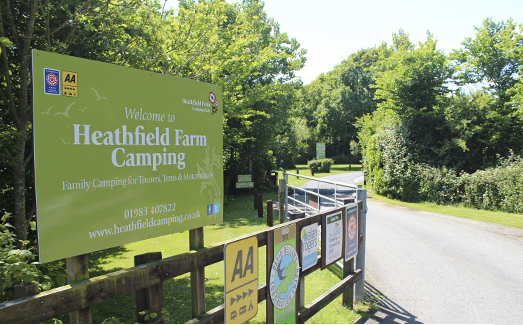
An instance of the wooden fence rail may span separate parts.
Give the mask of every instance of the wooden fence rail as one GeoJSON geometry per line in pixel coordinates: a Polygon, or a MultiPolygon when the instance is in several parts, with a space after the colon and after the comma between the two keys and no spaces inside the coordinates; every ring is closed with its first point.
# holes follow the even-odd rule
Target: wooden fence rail
{"type": "MultiPolygon", "coordinates": [[[[114,272],[50,290],[38,294],[17,299],[0,304],[0,323],[39,323],[69,313],[77,311],[119,296],[153,287],[158,287],[162,282],[216,263],[223,261],[224,246],[228,242],[224,242],[159,260],[141,264],[131,268],[114,272]]],[[[315,313],[329,303],[362,277],[362,270],[356,270],[319,298],[299,311],[298,320],[301,323],[308,319],[315,313]]],[[[192,319],[189,323],[223,323],[224,307],[221,305],[192,319]]],[[[322,223],[321,214],[292,221],[286,224],[296,223],[298,229],[314,223],[322,223]]],[[[267,246],[267,232],[273,228],[269,228],[244,236],[233,239],[232,241],[247,237],[256,236],[258,240],[258,247],[267,246]]],[[[259,303],[267,298],[266,285],[262,284],[258,288],[259,303]]],[[[302,273],[303,277],[321,268],[321,255],[316,265],[302,273]]],[[[358,207],[361,211],[362,205],[360,200],[358,207]]]]}

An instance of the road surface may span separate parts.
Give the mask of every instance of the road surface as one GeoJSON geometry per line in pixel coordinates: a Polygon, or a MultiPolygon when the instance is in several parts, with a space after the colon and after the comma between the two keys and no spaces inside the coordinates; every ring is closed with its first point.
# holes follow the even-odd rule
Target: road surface
{"type": "MultiPolygon", "coordinates": [[[[516,229],[445,215],[404,208],[369,199],[367,215],[366,266],[366,295],[371,296],[377,294],[383,297],[378,305],[382,309],[365,323],[472,323],[523,324],[523,230],[516,229]]],[[[353,175],[342,174],[338,178],[330,176],[331,180],[347,182],[356,173],[348,173],[353,175]]]]}

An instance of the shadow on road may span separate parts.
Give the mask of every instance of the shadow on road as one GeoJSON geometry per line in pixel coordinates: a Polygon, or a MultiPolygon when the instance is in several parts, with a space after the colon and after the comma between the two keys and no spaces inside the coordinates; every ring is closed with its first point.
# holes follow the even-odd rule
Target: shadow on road
{"type": "Polygon", "coordinates": [[[366,282],[365,285],[365,295],[364,300],[368,303],[376,302],[377,298],[379,300],[378,307],[379,309],[369,318],[364,318],[356,323],[363,324],[422,324],[415,315],[412,314],[400,306],[400,305],[386,297],[386,295],[370,284],[366,282]]]}

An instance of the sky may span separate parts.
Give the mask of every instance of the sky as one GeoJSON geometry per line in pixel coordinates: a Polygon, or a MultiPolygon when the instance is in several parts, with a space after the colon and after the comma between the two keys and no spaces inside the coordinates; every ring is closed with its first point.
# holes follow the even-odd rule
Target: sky
{"type": "MultiPolygon", "coordinates": [[[[296,73],[306,85],[323,73],[327,72],[351,54],[361,49],[380,45],[383,41],[391,45],[393,33],[403,29],[413,43],[426,41],[426,32],[430,31],[438,41],[438,48],[449,54],[454,49],[458,49],[465,38],[475,36],[474,26],[479,27],[486,18],[491,17],[496,23],[511,18],[518,23],[523,23],[523,0],[477,0],[473,1],[453,0],[427,1],[413,0],[389,1],[377,0],[356,1],[350,0],[265,0],[265,13],[280,24],[280,31],[288,34],[290,38],[295,38],[307,51],[305,67],[296,73]]],[[[167,0],[167,6],[177,7],[177,0],[167,0]]],[[[226,0],[231,3],[239,1],[226,0]]]]}

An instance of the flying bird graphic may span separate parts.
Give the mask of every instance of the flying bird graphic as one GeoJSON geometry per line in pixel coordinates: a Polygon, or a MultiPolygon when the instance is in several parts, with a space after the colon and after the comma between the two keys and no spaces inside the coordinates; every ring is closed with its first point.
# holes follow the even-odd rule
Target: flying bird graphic
{"type": "Polygon", "coordinates": [[[41,114],[45,114],[50,115],[49,113],[51,109],[52,108],[55,106],[51,106],[47,111],[48,112],[41,112],[41,114]]]}
{"type": "Polygon", "coordinates": [[[109,100],[105,97],[101,97],[99,94],[97,90],[92,87],[90,87],[94,92],[95,93],[97,97],[97,101],[100,101],[98,100],[102,99],[109,100]]]}
{"type": "Polygon", "coordinates": [[[75,104],[75,102],[72,103],[65,108],[67,109],[63,112],[58,112],[53,115],[57,115],[61,114],[67,117],[68,119],[69,117],[68,113],[71,107],[71,106],[75,104]]]}
{"type": "Polygon", "coordinates": [[[280,268],[282,261],[281,259],[280,262],[277,268],[277,274],[280,281],[282,281],[288,276],[283,276],[283,273],[285,269],[280,269],[280,268]]]}
{"type": "Polygon", "coordinates": [[[89,107],[85,107],[82,109],[78,109],[78,111],[82,111],[80,112],[84,113],[85,109],[89,107]]]}
{"type": "Polygon", "coordinates": [[[63,141],[63,145],[69,144],[71,144],[65,141],[65,140],[60,137],[58,138],[61,139],[63,141]]]}

